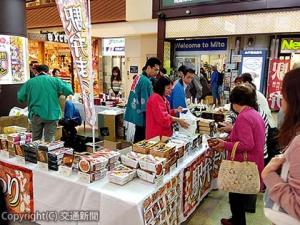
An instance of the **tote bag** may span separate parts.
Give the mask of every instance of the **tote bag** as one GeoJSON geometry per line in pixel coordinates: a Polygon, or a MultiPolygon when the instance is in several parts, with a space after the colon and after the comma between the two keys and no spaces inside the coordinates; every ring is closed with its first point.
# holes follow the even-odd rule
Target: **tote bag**
{"type": "Polygon", "coordinates": [[[229,192],[235,193],[248,194],[255,194],[259,192],[260,188],[260,181],[259,172],[256,163],[247,161],[247,152],[244,153],[244,161],[242,162],[234,161],[235,156],[237,148],[239,142],[236,142],[233,147],[231,154],[230,160],[223,160],[220,167],[218,178],[218,185],[219,189],[229,192]]]}

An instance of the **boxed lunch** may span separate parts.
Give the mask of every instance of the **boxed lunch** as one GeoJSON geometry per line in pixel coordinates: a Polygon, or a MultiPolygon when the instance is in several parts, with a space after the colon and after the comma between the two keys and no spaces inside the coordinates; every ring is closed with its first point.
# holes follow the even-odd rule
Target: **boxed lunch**
{"type": "Polygon", "coordinates": [[[48,152],[48,157],[49,161],[55,162],[62,159],[65,153],[72,154],[73,154],[73,149],[71,148],[58,148],[60,149],[56,149],[48,152]]]}
{"type": "Polygon", "coordinates": [[[27,142],[27,143],[32,141],[32,134],[27,132],[23,132],[25,133],[16,133],[8,134],[7,136],[7,140],[11,142],[27,142]]]}
{"type": "Polygon", "coordinates": [[[150,148],[150,154],[157,157],[168,158],[172,158],[175,154],[175,150],[176,150],[175,146],[171,146],[165,143],[158,143],[150,148]]]}
{"type": "Polygon", "coordinates": [[[164,176],[157,176],[155,172],[149,172],[139,169],[137,169],[137,174],[139,178],[145,181],[152,183],[157,183],[162,181],[163,177],[164,176]]]}
{"type": "Polygon", "coordinates": [[[145,154],[149,154],[150,153],[150,149],[155,145],[158,143],[155,141],[144,140],[134,144],[133,147],[133,151],[139,153],[145,154]]]}
{"type": "Polygon", "coordinates": [[[151,155],[147,155],[147,156],[139,160],[139,164],[142,170],[148,171],[149,172],[153,172],[158,176],[162,176],[164,173],[163,169],[165,165],[166,160],[165,158],[155,157],[151,155]]]}
{"type": "Polygon", "coordinates": [[[104,148],[104,149],[101,150],[97,152],[93,153],[94,158],[95,157],[99,157],[100,156],[104,157],[108,159],[108,163],[111,164],[116,162],[116,160],[117,162],[120,156],[120,153],[116,151],[113,151],[109,149],[104,148]]]}
{"type": "Polygon", "coordinates": [[[121,155],[121,162],[125,165],[132,168],[138,168],[139,164],[139,160],[140,160],[147,156],[145,154],[137,153],[136,153],[132,151],[130,152],[129,153],[125,155],[121,155]]]}
{"type": "Polygon", "coordinates": [[[0,134],[0,150],[7,150],[8,149],[7,142],[7,135],[4,134],[0,134]]]}
{"type": "Polygon", "coordinates": [[[91,173],[87,173],[79,171],[78,174],[80,182],[81,181],[87,183],[91,183],[99,180],[104,178],[105,177],[107,173],[107,169],[105,169],[103,170],[91,173]]]}
{"type": "Polygon", "coordinates": [[[49,151],[50,151],[64,147],[64,142],[62,141],[55,141],[50,143],[44,142],[43,142],[40,144],[38,148],[42,150],[49,151]]]}
{"type": "Polygon", "coordinates": [[[116,184],[123,185],[134,179],[134,178],[136,174],[136,170],[130,168],[123,165],[120,165],[116,167],[111,171],[108,174],[109,181],[116,184]]]}
{"type": "Polygon", "coordinates": [[[108,162],[108,159],[105,158],[100,156],[96,158],[94,158],[91,156],[85,157],[83,156],[79,162],[78,166],[80,171],[86,173],[92,173],[105,169],[106,166],[108,162]]]}

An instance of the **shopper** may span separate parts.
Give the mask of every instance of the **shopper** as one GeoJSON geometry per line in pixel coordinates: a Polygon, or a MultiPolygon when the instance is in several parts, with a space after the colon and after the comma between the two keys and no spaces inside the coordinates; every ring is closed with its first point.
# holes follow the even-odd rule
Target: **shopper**
{"type": "Polygon", "coordinates": [[[56,68],[54,68],[52,72],[52,76],[55,77],[60,77],[60,70],[56,68]]]}
{"type": "Polygon", "coordinates": [[[149,99],[147,103],[146,112],[146,139],[150,139],[158,136],[160,137],[164,136],[171,137],[173,132],[172,124],[176,122],[180,124],[181,127],[188,128],[188,123],[182,119],[175,117],[176,113],[182,112],[182,108],[175,109],[171,110],[168,100],[165,97],[171,94],[172,88],[172,81],[166,76],[162,76],[157,82],[154,88],[154,93],[149,99]]]}
{"type": "Polygon", "coordinates": [[[36,75],[37,74],[36,67],[38,65],[38,61],[31,61],[30,65],[29,63],[30,69],[30,78],[34,78],[36,75]]]}
{"type": "Polygon", "coordinates": [[[192,98],[192,102],[195,103],[197,99],[197,102],[200,102],[202,98],[203,93],[202,90],[203,89],[202,86],[200,79],[202,79],[199,77],[203,75],[200,74],[199,76],[193,71],[194,72],[192,81],[188,86],[186,92],[186,97],[188,98],[192,98]]]}
{"type": "Polygon", "coordinates": [[[218,83],[219,73],[217,69],[217,66],[212,66],[213,74],[212,72],[211,79],[211,85],[213,100],[213,104],[216,105],[221,105],[221,102],[219,92],[219,87],[218,83]],[[217,102],[218,99],[218,104],[217,102]]]}
{"type": "MultiPolygon", "coordinates": [[[[258,107],[256,100],[256,94],[252,87],[245,85],[235,86],[230,95],[230,101],[234,109],[238,114],[237,118],[227,141],[219,140],[217,145],[212,148],[219,150],[224,150],[228,151],[228,155],[230,158],[230,153],[235,143],[239,142],[235,158],[236,161],[244,161],[244,154],[246,151],[248,160],[256,163],[260,172],[263,170],[264,163],[263,160],[263,149],[265,140],[264,136],[265,130],[264,123],[261,117],[257,111],[258,107]]],[[[232,217],[231,219],[222,219],[221,222],[224,225],[246,225],[245,210],[247,204],[252,195],[232,193],[229,193],[229,200],[232,217]]]]}
{"type": "Polygon", "coordinates": [[[159,71],[159,66],[160,68],[161,63],[159,59],[153,57],[147,60],[143,73],[139,76],[136,77],[132,84],[130,93],[128,101],[126,108],[125,116],[125,120],[132,123],[136,125],[134,141],[135,142],[141,141],[145,139],[145,133],[146,105],[149,98],[153,94],[153,89],[152,84],[150,80],[151,77],[155,77],[159,71]]]}
{"type": "Polygon", "coordinates": [[[192,69],[187,68],[185,67],[182,71],[183,75],[181,79],[176,83],[173,89],[169,98],[168,98],[170,105],[171,109],[176,109],[179,107],[187,108],[186,99],[186,90],[188,86],[192,81],[194,76],[195,71],[192,69]]]}
{"type": "Polygon", "coordinates": [[[286,213],[300,221],[300,161],[300,91],[299,87],[300,83],[300,67],[287,73],[283,78],[282,91],[282,110],[285,114],[283,123],[280,129],[279,141],[281,146],[284,147],[284,153],[279,157],[273,158],[263,171],[262,176],[264,182],[268,190],[269,197],[283,209],[286,213]],[[283,180],[278,173],[280,170],[284,170],[288,169],[288,174],[287,181],[283,180]]]}
{"type": "Polygon", "coordinates": [[[111,81],[110,85],[111,83],[111,89],[115,96],[121,95],[120,94],[122,90],[122,87],[121,72],[119,68],[120,67],[113,67],[112,70],[111,81]]]}
{"type": "Polygon", "coordinates": [[[245,73],[241,75],[242,84],[243,83],[247,83],[251,84],[256,91],[257,98],[257,102],[259,106],[260,110],[262,110],[267,117],[268,122],[267,131],[267,146],[264,157],[265,157],[265,165],[269,162],[271,158],[275,156],[273,153],[275,151],[276,153],[277,139],[278,130],[277,128],[266,98],[260,91],[258,91],[254,83],[253,84],[253,79],[250,73],[245,73]]]}
{"type": "Polygon", "coordinates": [[[203,76],[207,81],[209,83],[208,77],[206,72],[204,68],[202,66],[200,69],[200,74],[204,75],[203,76]]]}
{"type": "Polygon", "coordinates": [[[49,70],[48,66],[44,65],[40,65],[35,68],[39,74],[34,78],[31,79],[22,85],[17,95],[19,102],[28,102],[29,116],[31,122],[33,141],[37,140],[41,140],[44,132],[44,139],[46,142],[50,142],[54,140],[54,138],[57,126],[57,123],[61,116],[61,111],[59,103],[59,96],[62,94],[66,96],[74,94],[73,93],[71,86],[67,83],[58,78],[52,77],[48,75],[49,70]]]}

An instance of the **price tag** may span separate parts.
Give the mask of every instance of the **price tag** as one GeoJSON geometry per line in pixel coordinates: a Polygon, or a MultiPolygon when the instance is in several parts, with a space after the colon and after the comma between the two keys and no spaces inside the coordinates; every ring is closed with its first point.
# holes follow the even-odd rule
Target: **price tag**
{"type": "Polygon", "coordinates": [[[71,176],[72,172],[72,168],[70,167],[65,166],[61,165],[60,167],[59,165],[59,174],[63,175],[61,176],[66,176],[67,177],[71,176]]]}
{"type": "Polygon", "coordinates": [[[48,168],[48,164],[43,162],[38,161],[37,164],[39,169],[43,170],[44,171],[48,171],[49,169],[48,168]]]}
{"type": "Polygon", "coordinates": [[[6,150],[1,150],[1,157],[7,159],[9,158],[9,152],[6,150]]]}
{"type": "Polygon", "coordinates": [[[80,171],[78,172],[79,180],[85,183],[91,183],[91,179],[90,174],[84,173],[80,171]]]}
{"type": "Polygon", "coordinates": [[[25,158],[21,156],[17,155],[16,156],[16,161],[21,164],[24,165],[25,165],[25,158]]]}

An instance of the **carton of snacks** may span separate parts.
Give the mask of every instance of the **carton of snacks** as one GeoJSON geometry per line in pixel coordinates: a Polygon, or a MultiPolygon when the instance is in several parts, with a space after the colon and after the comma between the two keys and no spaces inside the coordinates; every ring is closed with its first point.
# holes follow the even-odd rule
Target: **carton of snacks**
{"type": "Polygon", "coordinates": [[[133,145],[133,151],[139,153],[145,154],[149,154],[150,152],[151,147],[152,147],[158,143],[156,141],[152,141],[144,140],[142,141],[141,141],[133,145]]]}
{"type": "Polygon", "coordinates": [[[104,157],[108,159],[108,163],[111,164],[116,162],[116,160],[117,162],[120,156],[120,153],[116,151],[114,151],[107,149],[103,149],[97,152],[93,153],[93,157],[100,157],[100,156],[104,157]]]}
{"type": "Polygon", "coordinates": [[[142,170],[150,172],[152,172],[157,176],[161,176],[164,174],[163,171],[163,170],[166,160],[165,158],[155,157],[151,155],[148,155],[140,160],[139,159],[139,164],[142,170]]]}
{"type": "Polygon", "coordinates": [[[159,143],[150,148],[150,154],[157,157],[166,158],[172,158],[175,154],[175,150],[176,150],[175,146],[171,146],[165,143],[159,143]]]}
{"type": "Polygon", "coordinates": [[[164,176],[157,176],[155,172],[149,172],[139,169],[137,169],[137,174],[139,178],[145,181],[152,183],[157,183],[162,181],[163,177],[164,176]]]}
{"type": "Polygon", "coordinates": [[[25,153],[23,147],[22,149],[21,145],[15,145],[15,154],[16,156],[25,157],[25,153]]]}
{"type": "Polygon", "coordinates": [[[0,134],[0,150],[7,150],[8,149],[7,140],[7,136],[4,134],[0,134]]]}
{"type": "Polygon", "coordinates": [[[116,184],[123,185],[127,183],[132,180],[135,176],[136,175],[136,171],[127,167],[123,165],[120,165],[116,167],[111,171],[108,174],[109,181],[116,184]]]}
{"type": "Polygon", "coordinates": [[[79,180],[86,183],[92,183],[99,180],[104,178],[105,177],[107,173],[107,169],[105,169],[103,170],[91,173],[85,173],[80,171],[78,172],[79,180]]]}
{"type": "Polygon", "coordinates": [[[55,141],[50,143],[44,142],[43,142],[40,144],[38,148],[42,150],[49,151],[55,150],[56,149],[63,148],[64,146],[64,142],[60,141],[55,141]]]}
{"type": "Polygon", "coordinates": [[[136,153],[132,151],[130,152],[129,153],[125,155],[121,155],[121,160],[123,164],[129,167],[134,168],[138,168],[139,163],[140,162],[138,161],[147,156],[145,154],[137,153],[136,153]]]}
{"type": "MultiPolygon", "coordinates": [[[[55,162],[61,160],[63,157],[65,153],[72,154],[73,154],[73,149],[71,148],[60,148],[52,151],[48,151],[50,152],[44,151],[48,153],[48,157],[49,161],[55,162]]],[[[38,149],[42,151],[44,150],[38,149]]]]}
{"type": "Polygon", "coordinates": [[[89,152],[75,152],[74,154],[74,158],[73,167],[75,170],[79,170],[79,163],[83,156],[88,157],[86,156],[90,156],[93,154],[89,152]]]}
{"type": "Polygon", "coordinates": [[[31,142],[32,138],[32,134],[27,132],[23,132],[25,133],[16,133],[8,134],[7,136],[7,140],[11,142],[31,142]]]}
{"type": "Polygon", "coordinates": [[[104,157],[98,156],[100,157],[95,158],[91,157],[82,157],[78,164],[79,168],[80,171],[86,173],[93,173],[104,169],[106,166],[108,162],[108,159],[104,157]]]}
{"type": "Polygon", "coordinates": [[[48,164],[48,155],[47,151],[42,150],[38,149],[37,154],[37,161],[39,162],[48,164]]]}

